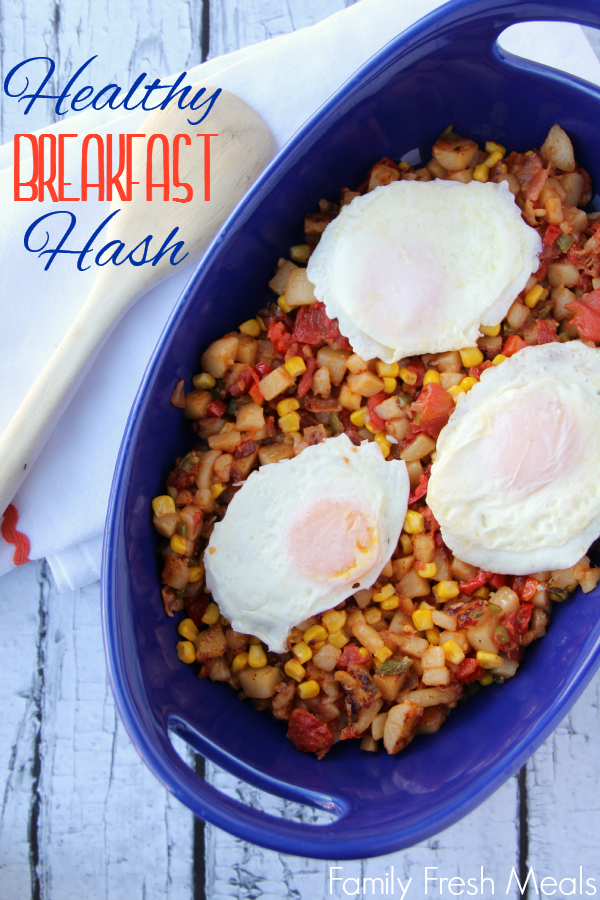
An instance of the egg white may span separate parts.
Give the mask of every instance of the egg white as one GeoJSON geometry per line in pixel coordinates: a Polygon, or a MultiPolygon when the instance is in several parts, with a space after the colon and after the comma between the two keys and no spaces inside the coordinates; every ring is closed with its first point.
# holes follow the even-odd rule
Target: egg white
{"type": "Polygon", "coordinates": [[[567,568],[577,562],[600,533],[600,352],[578,341],[527,347],[498,366],[483,371],[481,381],[466,394],[459,395],[457,407],[439,437],[427,493],[428,503],[441,527],[442,539],[458,558],[496,573],[523,575],[538,571],[567,568]]]}
{"type": "MultiPolygon", "coordinates": [[[[405,463],[397,460],[385,461],[377,444],[365,441],[357,448],[344,433],[304,450],[298,457],[262,467],[253,473],[233,498],[222,521],[216,524],[204,557],[207,585],[220,609],[236,631],[256,635],[275,652],[284,652],[288,635],[293,626],[311,616],[332,608],[357,590],[371,587],[396,548],[406,513],[410,487],[405,463]],[[340,573],[333,570],[328,578],[299,567],[295,556],[293,523],[300,521],[312,503],[317,508],[325,500],[332,503],[346,503],[362,512],[374,526],[375,539],[360,557],[360,569],[340,573]]],[[[310,552],[311,534],[300,535],[310,552]]]]}
{"type": "Polygon", "coordinates": [[[398,181],[352,200],[328,226],[308,263],[307,275],[330,317],[339,319],[341,332],[349,339],[354,351],[367,360],[379,358],[389,363],[411,355],[461,349],[475,345],[481,325],[494,325],[501,321],[533,271],[538,270],[541,239],[535,230],[526,224],[506,184],[434,180],[430,182],[398,181]]]}

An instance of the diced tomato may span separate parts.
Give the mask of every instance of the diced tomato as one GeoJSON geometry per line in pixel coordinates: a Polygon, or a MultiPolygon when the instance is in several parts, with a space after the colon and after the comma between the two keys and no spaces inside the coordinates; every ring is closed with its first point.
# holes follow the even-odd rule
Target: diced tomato
{"type": "Polygon", "coordinates": [[[287,736],[301,752],[317,752],[320,757],[326,753],[333,744],[334,736],[330,728],[311,713],[301,708],[295,708],[290,715],[287,736]]]}
{"type": "Polygon", "coordinates": [[[426,506],[421,511],[425,519],[426,525],[426,529],[429,534],[434,535],[437,530],[439,530],[439,524],[435,518],[430,508],[426,506]]]}
{"type": "Polygon", "coordinates": [[[253,384],[248,393],[256,404],[261,405],[264,401],[264,397],[262,393],[258,384],[253,384]]]}
{"type": "Polygon", "coordinates": [[[293,335],[294,340],[311,345],[315,345],[325,341],[329,344],[335,344],[342,349],[352,350],[350,343],[340,332],[337,319],[331,319],[327,316],[324,304],[318,300],[308,306],[303,306],[298,310],[294,324],[293,335]]]}
{"type": "Polygon", "coordinates": [[[254,370],[248,367],[241,372],[236,381],[230,386],[229,391],[232,397],[237,397],[249,392],[252,385],[258,382],[258,376],[254,370]]]}
{"type": "Polygon", "coordinates": [[[543,239],[543,246],[545,247],[553,245],[558,237],[563,233],[561,229],[558,225],[549,224],[546,229],[543,239]]]}
{"type": "Polygon", "coordinates": [[[410,493],[408,501],[409,506],[413,504],[426,495],[428,487],[429,476],[422,473],[419,476],[419,481],[415,491],[410,493]]]}
{"type": "Polygon", "coordinates": [[[318,366],[316,358],[308,358],[306,361],[306,370],[303,374],[299,382],[297,392],[299,397],[303,397],[308,392],[312,386],[314,374],[318,366]]]}
{"type": "Polygon", "coordinates": [[[438,532],[434,534],[434,541],[436,548],[445,548],[445,543],[441,534],[441,532],[438,532]]]}
{"type": "Polygon", "coordinates": [[[426,369],[424,364],[418,355],[410,359],[410,361],[406,367],[409,371],[413,371],[417,376],[417,380],[414,386],[419,387],[423,385],[423,381],[426,369]]]}
{"type": "Polygon", "coordinates": [[[528,346],[528,345],[522,338],[515,334],[508,337],[503,346],[502,351],[502,355],[509,357],[513,355],[517,352],[528,346]]]}
{"type": "Polygon", "coordinates": [[[520,654],[520,645],[516,614],[514,612],[505,614],[501,620],[501,625],[507,629],[509,635],[510,641],[502,647],[502,651],[513,661],[517,661],[520,654]]]}
{"type": "Polygon", "coordinates": [[[469,595],[469,596],[485,584],[488,580],[491,574],[491,573],[480,568],[477,576],[469,581],[459,582],[459,587],[462,593],[469,595]]]}
{"type": "Polygon", "coordinates": [[[265,362],[261,361],[256,364],[254,369],[260,380],[267,375],[274,369],[265,362]]]}
{"type": "Polygon", "coordinates": [[[478,381],[481,377],[482,372],[493,365],[492,360],[487,360],[479,365],[474,366],[469,369],[469,375],[478,379],[478,381]]]}
{"type": "Polygon", "coordinates": [[[256,447],[251,437],[247,437],[240,441],[233,455],[235,459],[241,459],[252,455],[256,449],[256,447]]]}
{"type": "Polygon", "coordinates": [[[505,586],[508,582],[507,576],[499,574],[493,574],[487,579],[487,583],[492,587],[497,590],[501,587],[505,586]]]}
{"type": "Polygon", "coordinates": [[[426,432],[433,438],[437,440],[442,429],[446,425],[451,414],[454,409],[454,402],[450,394],[437,383],[433,382],[424,387],[411,407],[411,411],[418,414],[418,425],[419,429],[426,432]]]}
{"type": "Polygon", "coordinates": [[[202,619],[210,602],[210,598],[208,594],[204,593],[196,597],[187,607],[187,616],[192,619],[195,625],[199,628],[203,627],[202,619]]]}
{"type": "Polygon", "coordinates": [[[207,412],[212,416],[219,418],[223,416],[227,408],[226,404],[220,401],[216,400],[207,405],[207,412]]]}
{"type": "Polygon", "coordinates": [[[280,321],[275,321],[268,329],[267,336],[273,343],[275,351],[279,355],[284,355],[290,347],[293,342],[293,338],[289,331],[287,331],[284,323],[280,321]]]}
{"type": "Polygon", "coordinates": [[[375,411],[375,407],[389,397],[389,395],[382,392],[379,393],[369,398],[367,404],[369,415],[369,424],[378,432],[384,430],[385,426],[385,422],[375,411]]]}
{"type": "Polygon", "coordinates": [[[532,603],[523,603],[520,608],[516,616],[517,620],[517,627],[520,634],[524,634],[528,629],[533,609],[534,608],[532,603]]]}
{"type": "Polygon", "coordinates": [[[558,342],[558,337],[547,320],[543,319],[538,319],[538,344],[544,344],[552,342],[558,342]]]}
{"type": "Polygon", "coordinates": [[[522,602],[526,602],[532,599],[538,588],[539,582],[530,576],[517,576],[512,579],[511,588],[519,597],[522,602]]]}
{"type": "Polygon", "coordinates": [[[337,668],[346,668],[351,665],[363,665],[369,663],[372,659],[371,654],[365,655],[360,652],[361,649],[355,643],[350,643],[345,646],[337,663],[337,668]]]}
{"type": "Polygon", "coordinates": [[[481,679],[485,673],[475,657],[467,657],[460,663],[458,665],[454,672],[456,679],[464,684],[466,684],[481,679]]]}
{"type": "Polygon", "coordinates": [[[574,313],[573,319],[568,323],[575,326],[581,338],[594,341],[600,341],[600,290],[594,290],[584,295],[585,299],[575,300],[565,306],[566,309],[574,313]]]}

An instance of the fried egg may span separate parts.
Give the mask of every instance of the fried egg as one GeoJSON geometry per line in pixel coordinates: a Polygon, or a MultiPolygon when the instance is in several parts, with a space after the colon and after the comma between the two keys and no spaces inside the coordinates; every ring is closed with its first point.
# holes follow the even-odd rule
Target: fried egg
{"type": "Polygon", "coordinates": [[[329,318],[338,318],[341,332],[348,338],[355,352],[366,360],[377,358],[389,363],[411,355],[461,349],[475,345],[480,326],[500,323],[531,274],[538,269],[541,240],[537,232],[525,223],[506,184],[436,180],[430,182],[398,181],[354,199],[325,230],[306,270],[317,298],[324,303],[329,318]]]}
{"type": "Polygon", "coordinates": [[[332,608],[358,590],[372,586],[397,545],[407,508],[409,481],[405,463],[397,460],[385,461],[376,442],[364,442],[357,448],[344,433],[305,449],[298,457],[265,466],[253,473],[234,496],[222,521],[216,524],[204,556],[207,585],[219,607],[236,631],[256,635],[275,652],[285,652],[287,637],[293,626],[313,615],[332,608]]]}
{"type": "Polygon", "coordinates": [[[577,341],[526,347],[500,365],[483,371],[481,381],[459,397],[456,409],[439,436],[426,499],[440,525],[443,540],[458,558],[471,564],[496,573],[523,575],[545,570],[568,568],[577,562],[600,533],[600,352],[577,341]]]}

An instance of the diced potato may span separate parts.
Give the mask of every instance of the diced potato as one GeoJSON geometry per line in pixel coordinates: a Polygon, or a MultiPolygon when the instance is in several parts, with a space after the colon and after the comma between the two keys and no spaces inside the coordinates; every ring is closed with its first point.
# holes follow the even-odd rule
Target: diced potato
{"type": "Polygon", "coordinates": [[[235,357],[236,361],[252,367],[256,364],[257,359],[258,343],[256,339],[244,333],[241,333],[237,335],[238,341],[238,345],[235,357]]]}
{"type": "Polygon", "coordinates": [[[418,485],[420,477],[423,471],[422,463],[418,460],[411,461],[408,461],[406,464],[411,490],[415,490],[418,485]]]}
{"type": "Polygon", "coordinates": [[[433,536],[423,533],[413,535],[413,550],[415,559],[421,562],[428,563],[433,560],[435,552],[435,542],[433,536]]]}
{"type": "Polygon", "coordinates": [[[456,373],[461,371],[462,367],[462,363],[460,355],[458,351],[449,351],[435,355],[431,360],[430,365],[436,368],[440,373],[445,372],[452,372],[456,373]]]}
{"type": "Polygon", "coordinates": [[[317,353],[317,361],[319,365],[326,368],[329,373],[331,382],[337,386],[341,384],[345,374],[348,360],[351,355],[350,351],[336,349],[329,346],[326,346],[319,349],[317,353]]]}
{"type": "Polygon", "coordinates": [[[478,151],[478,146],[474,141],[460,137],[453,141],[441,138],[437,140],[432,149],[432,155],[438,163],[451,173],[467,169],[475,157],[478,151]]]}
{"type": "Polygon", "coordinates": [[[400,458],[407,462],[421,459],[434,451],[437,443],[429,436],[425,434],[420,434],[400,453],[400,458]]]}
{"type": "Polygon", "coordinates": [[[443,629],[453,632],[457,629],[457,622],[455,618],[439,610],[432,611],[432,619],[435,625],[443,629]]]}
{"type": "Polygon", "coordinates": [[[200,463],[196,479],[196,484],[199,489],[206,489],[210,487],[212,480],[214,465],[221,453],[221,449],[213,449],[199,454],[200,463]]]}
{"type": "Polygon", "coordinates": [[[289,272],[285,293],[285,298],[288,305],[293,308],[305,305],[309,305],[315,302],[316,298],[314,294],[314,285],[309,281],[306,269],[302,268],[296,268],[289,272]]]}
{"type": "Polygon", "coordinates": [[[214,475],[218,482],[226,482],[229,480],[233,458],[232,454],[226,453],[218,457],[214,465],[214,475]]]}
{"type": "Polygon", "coordinates": [[[449,554],[444,548],[436,548],[433,560],[436,565],[436,575],[432,577],[436,581],[448,581],[453,580],[452,577],[450,565],[449,554]]]}
{"type": "Polygon", "coordinates": [[[431,173],[435,178],[444,178],[447,173],[446,169],[434,158],[433,158],[428,162],[427,167],[431,173]]]}
{"type": "MultiPolygon", "coordinates": [[[[445,686],[449,684],[451,679],[451,674],[449,669],[445,665],[438,667],[424,668],[422,679],[423,683],[429,686],[445,686]]],[[[438,646],[436,650],[442,650],[438,646]]]]}
{"type": "Polygon", "coordinates": [[[549,224],[558,225],[562,224],[564,218],[562,204],[560,197],[548,197],[545,204],[548,222],[549,224]]]}
{"type": "Polygon", "coordinates": [[[348,358],[347,362],[347,366],[348,370],[353,374],[358,374],[367,371],[369,367],[367,362],[358,355],[359,354],[354,353],[348,358]]]}
{"type": "Polygon", "coordinates": [[[573,147],[570,138],[558,124],[554,124],[550,130],[544,143],[540,149],[541,156],[545,159],[555,164],[557,168],[565,172],[573,172],[575,168],[575,163],[573,147]]]}
{"type": "Polygon", "coordinates": [[[208,406],[212,401],[212,394],[208,391],[195,389],[185,394],[185,399],[184,416],[189,419],[197,419],[206,416],[208,406]]]}
{"type": "Polygon", "coordinates": [[[469,641],[465,632],[461,630],[446,630],[440,634],[440,646],[443,646],[445,642],[451,640],[456,643],[465,655],[472,649],[469,641]]]}
{"type": "MultiPolygon", "coordinates": [[[[355,593],[354,597],[360,609],[363,609],[367,607],[371,601],[374,592],[373,589],[363,589],[365,590],[360,590],[355,593]]],[[[352,633],[348,628],[349,634],[353,634],[352,633]]]]}
{"type": "Polygon", "coordinates": [[[405,748],[413,738],[418,727],[423,713],[422,707],[414,705],[409,699],[393,707],[389,710],[384,727],[384,746],[389,754],[396,754],[405,748]]]}
{"type": "Polygon", "coordinates": [[[249,636],[243,633],[237,633],[234,629],[230,628],[225,631],[226,642],[229,650],[230,650],[237,654],[245,650],[248,642],[249,636]]]}
{"type": "Polygon", "coordinates": [[[409,615],[403,611],[398,609],[394,614],[389,624],[388,629],[390,633],[405,634],[414,634],[416,630],[412,621],[412,611],[409,615]]]}
{"type": "Polygon", "coordinates": [[[469,581],[475,578],[478,572],[477,568],[469,564],[462,561],[455,557],[452,562],[451,567],[451,573],[454,580],[461,581],[469,581]]]}
{"type": "Polygon", "coordinates": [[[285,294],[289,273],[298,267],[295,264],[288,260],[280,258],[278,264],[278,268],[276,274],[269,282],[269,286],[276,294],[280,295],[285,294]]]}
{"type": "Polygon", "coordinates": [[[336,648],[333,644],[326,642],[323,647],[314,654],[312,660],[315,665],[322,670],[328,672],[333,671],[342,653],[340,649],[336,648]]]}
{"type": "Polygon", "coordinates": [[[240,671],[238,675],[244,693],[251,698],[264,699],[272,697],[275,693],[277,686],[282,680],[281,675],[277,667],[265,666],[258,669],[246,668],[240,671]]]}
{"type": "Polygon", "coordinates": [[[202,356],[202,370],[217,378],[222,378],[226,373],[229,367],[234,365],[238,344],[238,336],[231,335],[219,339],[211,344],[202,356]]]}
{"type": "Polygon", "coordinates": [[[241,437],[240,431],[235,430],[224,432],[208,437],[208,443],[211,449],[229,453],[233,453],[236,449],[241,437]]]}
{"type": "Polygon", "coordinates": [[[492,675],[503,676],[501,677],[508,678],[513,677],[516,673],[519,663],[516,661],[505,659],[501,665],[489,670],[492,675]]]}
{"type": "Polygon", "coordinates": [[[509,613],[518,612],[520,605],[519,597],[514,591],[507,586],[503,586],[494,593],[490,595],[489,602],[499,606],[502,610],[502,614],[509,613]]]}
{"type": "Polygon", "coordinates": [[[316,370],[313,377],[312,390],[315,395],[327,397],[331,394],[331,383],[329,369],[323,365],[316,370]]]}
{"type": "Polygon", "coordinates": [[[218,657],[213,660],[208,673],[208,677],[213,681],[228,681],[231,677],[231,671],[225,657],[218,657]]]}
{"type": "Polygon", "coordinates": [[[440,375],[440,383],[441,387],[445,390],[449,390],[449,388],[459,384],[463,379],[464,376],[462,372],[461,373],[449,372],[441,372],[440,375]]]}
{"type": "Polygon", "coordinates": [[[289,459],[294,457],[294,448],[293,444],[277,443],[260,447],[258,453],[260,464],[265,465],[279,462],[280,460],[289,459]]]}
{"type": "Polygon", "coordinates": [[[387,676],[375,674],[372,677],[373,682],[380,691],[385,702],[392,703],[395,699],[402,688],[407,678],[407,673],[395,675],[387,675],[387,676]]]}
{"type": "Polygon", "coordinates": [[[564,220],[576,231],[582,233],[588,228],[588,218],[585,211],[576,207],[567,207],[565,211],[563,206],[564,216],[564,220]]]}
{"type": "Polygon", "coordinates": [[[259,387],[267,402],[288,389],[294,384],[294,379],[288,372],[284,366],[280,366],[264,377],[259,383],[259,387]]]}
{"type": "Polygon", "coordinates": [[[204,513],[209,513],[213,511],[215,507],[215,500],[208,488],[199,488],[194,498],[194,504],[198,506],[204,513]]]}
{"type": "Polygon", "coordinates": [[[384,646],[384,642],[375,629],[366,623],[363,613],[359,610],[355,610],[349,615],[347,620],[352,633],[357,640],[373,655],[380,651],[384,646]]]}
{"type": "Polygon", "coordinates": [[[367,192],[372,191],[375,187],[388,184],[399,179],[400,175],[397,168],[389,166],[382,162],[377,162],[371,170],[367,188],[367,192]]]}
{"type": "Polygon", "coordinates": [[[266,339],[257,339],[257,361],[263,361],[270,365],[271,365],[277,354],[276,354],[272,340],[266,339]]]}
{"type": "Polygon", "coordinates": [[[411,691],[406,698],[424,708],[439,705],[437,704],[455,705],[461,697],[463,692],[462,685],[453,685],[446,688],[442,687],[438,688],[433,687],[411,691]]]}
{"type": "Polygon", "coordinates": [[[390,641],[400,647],[403,653],[419,658],[428,650],[430,645],[428,641],[415,635],[405,634],[394,634],[390,633],[390,641]]]}
{"type": "Polygon", "coordinates": [[[258,461],[258,451],[255,450],[252,454],[238,459],[234,459],[231,468],[231,480],[235,483],[245,480],[258,461]]]}
{"type": "Polygon", "coordinates": [[[445,657],[444,652],[441,646],[431,645],[428,649],[421,657],[421,663],[424,670],[434,668],[445,667],[445,657]]]}
{"type": "Polygon", "coordinates": [[[179,518],[177,513],[170,513],[160,517],[154,516],[153,521],[154,526],[159,534],[170,539],[176,532],[179,522],[179,518]]]}
{"type": "Polygon", "coordinates": [[[467,184],[473,180],[474,172],[473,168],[467,168],[457,171],[453,172],[449,172],[447,176],[447,180],[459,181],[459,182],[467,184]]]}
{"type": "Polygon", "coordinates": [[[407,436],[410,430],[410,423],[408,419],[404,418],[394,418],[385,422],[385,432],[396,439],[398,441],[404,440],[407,436]]]}
{"type": "Polygon", "coordinates": [[[251,403],[238,406],[236,412],[236,429],[239,431],[258,431],[265,426],[264,412],[261,406],[255,403],[251,403]]]}
{"type": "Polygon", "coordinates": [[[577,268],[574,264],[557,262],[550,265],[548,271],[548,279],[551,286],[556,287],[560,285],[567,287],[575,286],[579,284],[579,273],[577,268]]]}
{"type": "Polygon", "coordinates": [[[511,306],[506,317],[509,324],[514,330],[518,330],[523,325],[529,314],[529,309],[524,305],[515,300],[511,306]]]}
{"type": "Polygon", "coordinates": [[[507,174],[501,174],[497,176],[493,179],[495,183],[507,182],[509,189],[513,195],[517,196],[520,191],[520,184],[518,180],[515,175],[509,173],[507,174]]]}
{"type": "Polygon", "coordinates": [[[346,382],[344,382],[341,387],[338,399],[342,407],[350,411],[354,411],[360,408],[362,404],[362,396],[359,394],[352,391],[346,382]]]}
{"type": "Polygon", "coordinates": [[[541,189],[538,200],[540,207],[546,207],[546,200],[551,197],[559,197],[562,201],[566,201],[567,192],[560,180],[553,177],[549,177],[541,189]]]}
{"type": "Polygon", "coordinates": [[[445,722],[447,717],[447,708],[440,704],[439,706],[429,707],[425,709],[418,729],[416,734],[433,734],[437,732],[445,722]]]}
{"type": "Polygon", "coordinates": [[[374,373],[368,370],[357,374],[350,374],[347,378],[347,382],[351,390],[355,393],[359,394],[364,397],[370,397],[384,390],[384,381],[374,373]]]}
{"type": "Polygon", "coordinates": [[[376,406],[375,409],[376,414],[385,420],[391,420],[403,417],[403,414],[395,397],[391,396],[376,406]]]}
{"type": "Polygon", "coordinates": [[[563,198],[566,204],[577,207],[582,197],[585,185],[583,176],[578,171],[563,175],[560,179],[560,183],[565,191],[566,196],[563,198]]]}
{"type": "Polygon", "coordinates": [[[385,722],[387,718],[387,713],[379,713],[374,719],[371,725],[371,733],[374,740],[379,740],[383,737],[385,722]]]}
{"type": "Polygon", "coordinates": [[[484,616],[473,625],[465,626],[464,630],[471,645],[476,651],[480,651],[497,654],[498,648],[492,637],[493,634],[500,620],[500,616],[488,614],[484,616]]]}
{"type": "Polygon", "coordinates": [[[413,569],[414,557],[413,553],[406,556],[392,561],[393,572],[393,576],[396,581],[401,581],[407,573],[413,569]]]}
{"type": "Polygon", "coordinates": [[[223,656],[227,650],[227,645],[221,624],[219,623],[211,626],[200,634],[196,641],[196,653],[197,661],[201,662],[223,656]]]}

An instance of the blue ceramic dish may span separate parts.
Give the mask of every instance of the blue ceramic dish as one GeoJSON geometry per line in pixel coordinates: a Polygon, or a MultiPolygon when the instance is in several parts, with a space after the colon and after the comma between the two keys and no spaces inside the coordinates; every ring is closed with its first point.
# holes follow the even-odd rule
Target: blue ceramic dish
{"type": "Polygon", "coordinates": [[[417,23],[377,54],[315,115],[269,167],[224,226],[183,295],[157,347],[132,411],[117,464],[106,534],[103,582],[103,616],[109,671],[119,711],[135,745],[156,776],[197,815],[242,838],[278,851],[328,859],[364,858],[402,849],[446,828],[484,800],[524,763],[572,706],[597,668],[600,631],[597,594],[579,595],[556,610],[549,635],[529,649],[518,677],[501,687],[490,687],[456,710],[436,737],[419,737],[400,756],[361,753],[356,742],[338,743],[323,761],[298,753],[287,739],[285,725],[241,702],[228,686],[197,679],[191,669],[177,661],[174,620],[165,618],[160,595],[154,536],[148,512],[150,499],[161,492],[173,459],[193,444],[191,429],[169,400],[175,382],[197,372],[200,352],[211,341],[255,313],[269,295],[266,285],[278,257],[302,238],[301,217],[323,196],[336,197],[341,186],[359,184],[368,168],[384,154],[397,159],[417,146],[428,160],[432,143],[450,121],[460,133],[481,142],[490,139],[520,150],[540,145],[551,125],[559,121],[573,139],[577,159],[600,185],[600,91],[588,84],[502,54],[495,41],[504,28],[522,20],[559,19],[600,27],[600,6],[590,0],[535,0],[525,3],[496,0],[456,0],[417,23]],[[175,753],[167,736],[171,727],[198,751],[235,775],[268,792],[328,810],[339,816],[333,824],[321,827],[278,819],[229,799],[199,778],[175,753]]]}

